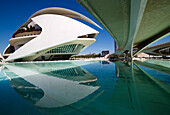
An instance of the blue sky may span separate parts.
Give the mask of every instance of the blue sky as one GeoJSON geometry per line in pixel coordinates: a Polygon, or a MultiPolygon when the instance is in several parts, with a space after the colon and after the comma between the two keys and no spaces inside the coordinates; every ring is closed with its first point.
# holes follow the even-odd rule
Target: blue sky
{"type": "MultiPolygon", "coordinates": [[[[93,16],[88,13],[76,0],[1,0],[0,5],[0,41],[1,39],[0,46],[0,51],[2,55],[4,49],[6,48],[9,43],[8,42],[9,38],[10,40],[12,35],[23,23],[25,23],[27,20],[31,15],[39,10],[50,7],[60,7],[70,9],[78,12],[86,16],[94,21],[102,27],[93,17],[93,16]]],[[[96,38],[96,42],[80,53],[81,54],[96,53],[100,53],[102,49],[103,50],[109,50],[111,54],[114,50],[114,46],[113,48],[114,42],[114,40],[113,39],[105,29],[102,30],[90,24],[86,23],[87,24],[98,31],[99,31],[99,35],[96,38]]],[[[163,40],[164,41],[170,41],[170,35],[168,38],[163,40]]]]}
{"type": "Polygon", "coordinates": [[[159,45],[157,44],[162,44],[162,43],[170,41],[170,35],[167,36],[156,42],[150,45],[150,46],[159,45]]]}

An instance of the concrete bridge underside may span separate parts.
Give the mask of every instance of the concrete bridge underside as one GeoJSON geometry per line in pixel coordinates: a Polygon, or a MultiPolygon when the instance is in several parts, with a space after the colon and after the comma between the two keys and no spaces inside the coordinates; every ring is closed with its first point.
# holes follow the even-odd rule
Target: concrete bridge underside
{"type": "Polygon", "coordinates": [[[107,30],[117,43],[118,47],[116,54],[126,53],[128,52],[130,56],[134,56],[141,51],[151,44],[163,38],[168,35],[170,35],[170,1],[168,0],[114,0],[77,0],[88,12],[92,14],[101,25],[107,30]],[[134,53],[132,52],[135,47],[137,51],[134,53]]]}
{"type": "Polygon", "coordinates": [[[147,48],[142,51],[142,52],[152,55],[160,55],[164,56],[166,54],[162,54],[160,51],[160,50],[168,48],[170,48],[170,41],[165,43],[164,43],[150,47],[147,48]]]}

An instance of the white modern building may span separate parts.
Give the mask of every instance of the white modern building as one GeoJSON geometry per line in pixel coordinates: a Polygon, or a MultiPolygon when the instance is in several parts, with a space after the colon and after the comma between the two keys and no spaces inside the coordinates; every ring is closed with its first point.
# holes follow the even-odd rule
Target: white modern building
{"type": "Polygon", "coordinates": [[[51,60],[68,59],[73,55],[78,54],[79,52],[87,47],[96,41],[95,38],[98,34],[99,32],[88,26],[79,21],[82,20],[88,22],[100,28],[96,23],[81,14],[74,11],[62,8],[47,8],[39,11],[35,13],[23,24],[18,28],[9,41],[9,45],[8,46],[4,51],[3,56],[5,59],[5,61],[23,61],[44,60],[51,60]]]}

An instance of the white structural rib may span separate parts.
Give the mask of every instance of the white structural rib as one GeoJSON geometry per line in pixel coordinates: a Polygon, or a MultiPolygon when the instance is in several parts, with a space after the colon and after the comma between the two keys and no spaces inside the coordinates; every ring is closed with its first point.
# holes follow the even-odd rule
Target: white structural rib
{"type": "MultiPolygon", "coordinates": [[[[22,58],[26,57],[30,58],[29,57],[33,56],[33,57],[43,52],[43,53],[59,45],[69,42],[73,41],[78,40],[78,36],[83,35],[89,34],[98,33],[97,31],[86,25],[76,20],[65,16],[53,14],[44,14],[32,18],[32,20],[38,24],[42,29],[42,30],[41,34],[27,43],[17,50],[4,61],[11,61],[22,58]]],[[[93,41],[95,42],[95,38],[93,41]]],[[[30,60],[32,60],[31,58],[30,60]]]]}

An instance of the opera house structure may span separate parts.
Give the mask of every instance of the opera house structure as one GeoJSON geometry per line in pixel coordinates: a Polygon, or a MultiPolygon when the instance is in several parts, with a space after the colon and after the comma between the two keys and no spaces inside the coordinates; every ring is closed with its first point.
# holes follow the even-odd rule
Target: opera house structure
{"type": "Polygon", "coordinates": [[[100,28],[97,24],[88,18],[81,14],[74,11],[62,8],[47,8],[39,11],[33,14],[25,23],[20,26],[12,36],[13,37],[9,40],[9,44],[8,47],[4,50],[3,55],[4,59],[8,62],[23,61],[34,61],[32,60],[38,61],[47,60],[45,61],[51,60],[68,59],[73,55],[78,54],[79,52],[87,47],[96,41],[95,38],[98,34],[99,32],[90,27],[82,22],[87,22],[92,24],[100,28]]]}

